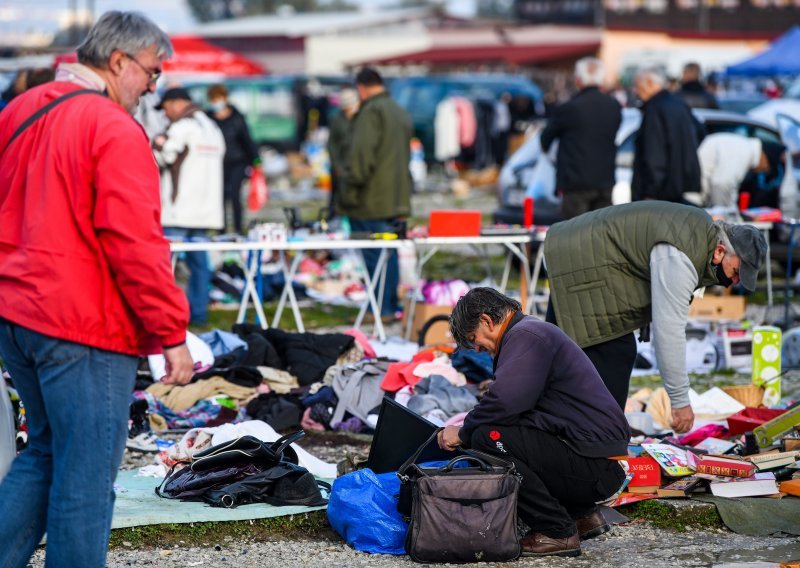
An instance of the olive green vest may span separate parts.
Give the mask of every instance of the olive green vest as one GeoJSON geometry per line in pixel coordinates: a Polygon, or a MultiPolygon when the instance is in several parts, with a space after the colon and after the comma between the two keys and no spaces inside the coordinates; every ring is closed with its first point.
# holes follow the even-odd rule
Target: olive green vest
{"type": "MultiPolygon", "coordinates": [[[[711,256],[718,242],[718,229],[704,210],[695,207],[660,201],[644,201],[600,209],[554,225],[549,229],[544,245],[544,252],[554,310],[559,327],[581,347],[587,347],[617,338],[647,325],[651,320],[650,251],[657,243],[669,243],[687,255],[699,275],[698,288],[716,283],[710,264],[711,256]]],[[[692,298],[686,298],[687,306],[692,298]]]]}

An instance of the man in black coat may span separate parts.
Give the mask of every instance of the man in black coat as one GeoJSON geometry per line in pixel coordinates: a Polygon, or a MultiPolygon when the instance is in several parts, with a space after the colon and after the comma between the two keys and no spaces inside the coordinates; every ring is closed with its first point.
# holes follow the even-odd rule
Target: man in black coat
{"type": "Polygon", "coordinates": [[[666,77],[659,68],[643,68],[637,74],[635,80],[635,90],[638,97],[643,103],[641,124],[636,140],[631,189],[633,201],[653,199],[684,203],[683,192],[697,192],[701,190],[701,173],[697,153],[698,146],[704,134],[704,129],[694,117],[689,107],[666,89],[666,77]]]}
{"type": "Polygon", "coordinates": [[[575,68],[575,81],[579,92],[568,102],[557,108],[541,135],[541,147],[546,153],[555,139],[559,139],[557,162],[556,187],[562,195],[562,216],[567,220],[588,211],[612,205],[611,196],[615,182],[616,134],[621,121],[621,107],[615,99],[599,90],[604,78],[604,70],[601,62],[595,58],[585,58],[578,61],[575,68]]]}
{"type": "Polygon", "coordinates": [[[209,105],[208,115],[219,127],[225,140],[226,150],[223,163],[224,191],[224,201],[226,210],[232,211],[234,227],[237,234],[244,234],[243,210],[241,195],[242,184],[250,167],[257,167],[261,164],[258,148],[252,139],[244,116],[233,106],[228,101],[228,90],[223,84],[216,84],[209,87],[207,94],[209,105]]]}
{"type": "Polygon", "coordinates": [[[690,62],[683,67],[682,86],[676,93],[690,108],[703,108],[718,109],[719,105],[715,96],[707,90],[701,82],[701,69],[698,63],[690,62]]]}

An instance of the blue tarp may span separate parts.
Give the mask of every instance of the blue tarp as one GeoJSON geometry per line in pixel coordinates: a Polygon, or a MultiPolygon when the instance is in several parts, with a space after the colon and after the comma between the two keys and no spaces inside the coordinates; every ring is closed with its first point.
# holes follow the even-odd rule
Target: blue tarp
{"type": "MultiPolygon", "coordinates": [[[[262,503],[243,505],[234,509],[212,507],[202,502],[191,502],[159,498],[153,490],[162,480],[161,478],[145,477],[137,477],[135,470],[119,471],[116,481],[117,488],[115,505],[112,521],[112,528],[171,523],[186,523],[216,521],[237,521],[299,514],[327,508],[323,506],[313,507],[297,506],[274,506],[262,503]]],[[[330,483],[332,479],[323,479],[330,483]]]]}
{"type": "Polygon", "coordinates": [[[754,77],[761,76],[772,76],[795,75],[800,74],[800,26],[795,26],[773,42],[765,51],[749,59],[735,65],[729,66],[726,71],[727,75],[754,77]]]}

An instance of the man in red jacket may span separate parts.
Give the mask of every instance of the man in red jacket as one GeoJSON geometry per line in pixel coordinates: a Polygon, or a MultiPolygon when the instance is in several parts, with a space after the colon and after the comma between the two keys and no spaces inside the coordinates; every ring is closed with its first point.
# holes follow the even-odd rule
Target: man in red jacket
{"type": "Polygon", "coordinates": [[[138,354],[165,353],[168,383],[186,384],[192,376],[192,361],[184,342],[188,317],[187,301],[173,280],[168,247],[160,226],[159,175],[144,131],[131,117],[141,95],[153,89],[164,59],[173,53],[169,39],[156,25],[139,13],[108,12],[101,17],[78,50],[78,64],[61,65],[54,80],[18,96],[0,115],[0,355],[25,406],[29,433],[28,446],[17,458],[0,487],[0,502],[5,510],[0,517],[0,566],[24,566],[46,531],[48,564],[62,566],[104,566],[114,500],[113,482],[125,447],[129,399],[134,383],[138,354]]]}

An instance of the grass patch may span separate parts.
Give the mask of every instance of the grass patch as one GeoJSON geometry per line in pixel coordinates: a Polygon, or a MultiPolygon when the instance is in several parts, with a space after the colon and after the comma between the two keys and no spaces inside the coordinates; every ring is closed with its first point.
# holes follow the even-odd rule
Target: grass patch
{"type": "Polygon", "coordinates": [[[719,528],[724,526],[715,506],[706,504],[690,503],[679,506],[658,500],[647,500],[620,507],[618,511],[632,519],[637,518],[646,520],[658,528],[666,528],[680,532],[684,532],[691,529],[702,529],[719,528]]]}
{"type": "Polygon", "coordinates": [[[182,547],[223,545],[227,541],[258,540],[291,540],[318,539],[339,540],[338,535],[332,530],[324,510],[295,515],[242,521],[150,525],[117,529],[112,530],[109,544],[111,548],[170,548],[176,545],[182,547]]]}
{"type": "MultiPolygon", "coordinates": [[[[359,309],[353,307],[322,304],[314,302],[311,306],[300,308],[301,314],[304,325],[307,330],[323,327],[350,325],[354,324],[359,309]]],[[[219,329],[229,331],[236,322],[238,309],[213,309],[208,310],[208,324],[201,326],[191,326],[190,330],[194,333],[202,333],[214,329],[219,329]]],[[[279,328],[288,331],[297,331],[293,315],[288,303],[282,312],[279,328]]],[[[264,310],[270,328],[277,306],[277,301],[264,303],[264,310]]],[[[250,307],[247,313],[247,322],[256,323],[254,308],[250,307]]]]}

